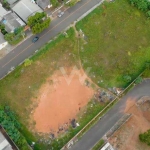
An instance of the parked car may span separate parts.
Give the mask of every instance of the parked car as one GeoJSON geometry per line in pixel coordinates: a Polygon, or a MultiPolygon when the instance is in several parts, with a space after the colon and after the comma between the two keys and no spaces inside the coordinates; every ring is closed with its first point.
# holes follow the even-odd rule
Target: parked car
{"type": "Polygon", "coordinates": [[[34,43],[38,41],[39,37],[37,36],[33,38],[32,42],[34,43]]]}
{"type": "Polygon", "coordinates": [[[58,12],[58,16],[59,18],[63,16],[64,14],[65,13],[59,10],[58,12]]]}

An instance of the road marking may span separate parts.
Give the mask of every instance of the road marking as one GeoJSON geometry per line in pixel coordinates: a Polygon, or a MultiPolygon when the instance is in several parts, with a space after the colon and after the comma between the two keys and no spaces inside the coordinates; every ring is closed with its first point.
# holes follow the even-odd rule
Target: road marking
{"type": "MultiPolygon", "coordinates": [[[[63,22],[72,15],[84,6],[92,0],[90,0],[88,1],[80,7],[73,12],[69,15],[63,20],[49,30],[47,31],[49,32],[47,32],[40,37],[41,38],[47,34],[53,29],[55,28],[63,22]]],[[[30,44],[29,46],[24,49],[24,50],[19,53],[14,57],[7,62],[7,63],[2,66],[2,69],[4,67],[17,57],[23,52],[33,45],[34,44],[30,44]]]]}

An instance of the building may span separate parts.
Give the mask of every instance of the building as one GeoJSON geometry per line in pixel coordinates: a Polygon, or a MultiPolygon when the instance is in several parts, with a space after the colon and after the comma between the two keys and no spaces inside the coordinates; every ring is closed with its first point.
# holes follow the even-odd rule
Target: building
{"type": "Polygon", "coordinates": [[[10,11],[5,15],[4,15],[2,20],[1,21],[5,26],[5,30],[8,32],[14,32],[15,29],[22,26],[25,26],[25,23],[14,13],[10,11]]]}
{"type": "Polygon", "coordinates": [[[2,6],[0,3],[0,22],[3,18],[3,17],[7,12],[2,6]]]}
{"type": "Polygon", "coordinates": [[[13,4],[17,2],[19,0],[7,0],[8,4],[12,5],[13,4]]]}
{"type": "Polygon", "coordinates": [[[19,150],[17,147],[7,134],[6,132],[2,127],[1,125],[0,127],[0,150],[19,150]]]}
{"type": "Polygon", "coordinates": [[[37,5],[44,10],[51,7],[50,2],[50,0],[36,0],[37,5]]]}
{"type": "MultiPolygon", "coordinates": [[[[0,50],[4,48],[8,43],[4,38],[3,34],[0,32],[0,50]]],[[[1,149],[0,148],[0,150],[1,150],[1,149]]]]}
{"type": "Polygon", "coordinates": [[[28,17],[33,15],[38,12],[43,12],[43,11],[37,4],[36,5],[34,0],[30,1],[32,0],[21,0],[13,7],[12,8],[12,9],[23,21],[27,23],[27,21],[28,17]]]}

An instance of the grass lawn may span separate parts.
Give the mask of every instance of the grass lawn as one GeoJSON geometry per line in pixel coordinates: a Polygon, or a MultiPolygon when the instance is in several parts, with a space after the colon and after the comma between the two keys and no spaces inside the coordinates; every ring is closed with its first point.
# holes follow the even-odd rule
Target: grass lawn
{"type": "Polygon", "coordinates": [[[87,44],[82,44],[81,46],[80,55],[82,62],[84,68],[91,67],[92,68],[89,74],[93,81],[99,85],[107,88],[110,87],[125,87],[144,69],[145,63],[150,61],[150,26],[149,28],[150,21],[146,18],[144,13],[141,12],[135,8],[130,5],[128,0],[115,0],[115,2],[111,3],[106,2],[96,9],[90,14],[82,20],[76,25],[77,30],[82,30],[85,36],[85,40],[87,41],[87,44]],[[129,80],[125,79],[129,76],[129,80]]]}
{"type": "Polygon", "coordinates": [[[94,150],[99,150],[104,144],[106,142],[102,139],[91,149],[94,150]]]}

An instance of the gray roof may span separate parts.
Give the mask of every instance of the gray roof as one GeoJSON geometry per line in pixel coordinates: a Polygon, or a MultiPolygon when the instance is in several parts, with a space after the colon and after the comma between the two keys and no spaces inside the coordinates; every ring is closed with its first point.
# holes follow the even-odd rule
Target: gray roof
{"type": "Polygon", "coordinates": [[[0,150],[13,150],[11,146],[7,140],[6,139],[0,131],[0,150]]]}
{"type": "Polygon", "coordinates": [[[47,5],[50,5],[50,0],[36,0],[36,2],[38,5],[39,6],[43,9],[44,9],[49,6],[47,5]]]}
{"type": "Polygon", "coordinates": [[[2,22],[5,26],[6,31],[9,32],[13,32],[14,30],[15,29],[21,26],[24,26],[25,24],[15,13],[9,12],[11,13],[6,14],[3,18],[2,22]]]}
{"type": "MultiPolygon", "coordinates": [[[[5,38],[4,40],[4,36],[0,31],[0,44],[2,44],[6,42],[5,38]]],[[[0,139],[1,139],[1,138],[0,137],[0,139]]]]}
{"type": "Polygon", "coordinates": [[[7,0],[7,2],[11,5],[18,1],[19,0],[7,0]]]}
{"type": "Polygon", "coordinates": [[[1,21],[3,17],[7,12],[0,4],[0,21],[1,21]]]}
{"type": "Polygon", "coordinates": [[[17,16],[21,16],[19,17],[26,22],[27,22],[28,17],[35,14],[37,12],[43,12],[43,11],[37,4],[33,3],[29,0],[22,0],[18,2],[12,9],[14,11],[19,15],[17,16]]]}

